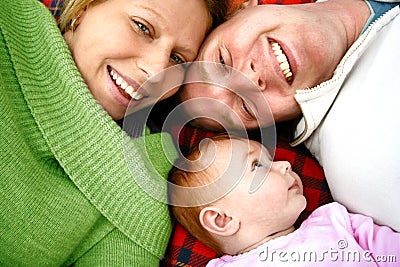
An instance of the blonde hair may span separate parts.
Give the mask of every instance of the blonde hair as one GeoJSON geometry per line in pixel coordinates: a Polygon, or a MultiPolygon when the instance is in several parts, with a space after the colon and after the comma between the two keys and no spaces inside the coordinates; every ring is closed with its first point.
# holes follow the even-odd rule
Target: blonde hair
{"type": "MultiPolygon", "coordinates": [[[[86,7],[90,4],[95,4],[102,3],[108,0],[65,0],[63,6],[59,21],[59,27],[62,33],[66,32],[70,29],[73,22],[86,7]]],[[[204,0],[207,6],[209,12],[212,18],[212,29],[214,28],[226,20],[226,16],[231,5],[231,0],[204,0]]]]}
{"type": "Polygon", "coordinates": [[[74,19],[76,19],[79,15],[90,3],[98,1],[107,1],[105,0],[65,0],[63,4],[62,11],[59,20],[59,27],[62,33],[64,33],[68,31],[74,19]]]}
{"type": "MultiPolygon", "coordinates": [[[[174,184],[184,187],[198,187],[207,185],[215,181],[218,171],[217,167],[212,164],[207,168],[200,171],[193,171],[198,167],[197,163],[193,163],[200,158],[201,154],[199,146],[197,146],[186,156],[187,160],[182,159],[178,159],[175,165],[180,166],[189,171],[182,170],[176,167],[173,167],[169,174],[169,181],[174,184]]],[[[224,254],[221,246],[217,241],[201,224],[199,218],[200,213],[203,208],[213,204],[214,203],[191,207],[171,206],[171,209],[178,222],[185,228],[196,238],[219,254],[224,254]]],[[[232,138],[225,134],[212,137],[211,140],[216,143],[226,141],[232,138]]],[[[170,190],[169,194],[171,199],[178,199],[183,196],[175,195],[178,193],[170,190]]],[[[198,194],[192,193],[191,198],[203,198],[206,197],[198,194]]]]}

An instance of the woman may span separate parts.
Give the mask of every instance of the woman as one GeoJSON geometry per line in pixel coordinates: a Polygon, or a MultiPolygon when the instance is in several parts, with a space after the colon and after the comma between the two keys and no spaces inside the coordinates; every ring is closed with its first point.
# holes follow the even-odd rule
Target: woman
{"type": "Polygon", "coordinates": [[[400,10],[397,1],[331,0],[308,4],[285,6],[273,5],[253,6],[240,12],[209,35],[199,53],[198,60],[222,63],[217,67],[213,65],[197,65],[189,71],[187,83],[180,94],[182,102],[191,99],[191,104],[186,106],[186,111],[200,126],[221,130],[221,125],[233,128],[241,126],[251,129],[280,121],[295,120],[294,145],[304,142],[323,167],[333,198],[347,207],[350,211],[372,216],[378,224],[385,224],[400,232],[400,210],[399,206],[400,168],[397,162],[400,149],[397,134],[400,124],[398,113],[399,84],[394,77],[398,77],[400,57],[399,47],[400,10]],[[248,83],[233,87],[212,84],[216,71],[211,72],[208,66],[213,66],[232,80],[232,73],[246,74],[248,83]],[[234,116],[219,110],[221,106],[227,107],[234,116]],[[211,105],[210,99],[219,104],[211,105]],[[202,71],[199,76],[195,69],[202,71]]]}
{"type": "Polygon", "coordinates": [[[167,207],[146,194],[135,182],[137,178],[150,181],[165,175],[171,166],[161,150],[173,157],[176,153],[170,142],[161,143],[161,135],[150,135],[130,141],[114,120],[121,119],[129,106],[135,111],[152,104],[160,98],[168,96],[162,91],[141,91],[140,87],[149,77],[166,68],[193,60],[205,35],[224,12],[224,5],[219,5],[219,1],[141,1],[121,0],[68,2],[61,23],[64,39],[53,18],[43,5],[35,0],[10,1],[0,0],[0,106],[1,130],[0,229],[0,261],[2,265],[25,266],[59,266],[63,265],[90,266],[157,266],[165,250],[171,229],[167,207]],[[123,140],[129,149],[130,158],[124,154],[123,140]],[[213,3],[220,12],[208,12],[213,3]],[[147,151],[140,146],[145,139],[147,151]],[[131,86],[132,92],[126,91],[131,86]]]}

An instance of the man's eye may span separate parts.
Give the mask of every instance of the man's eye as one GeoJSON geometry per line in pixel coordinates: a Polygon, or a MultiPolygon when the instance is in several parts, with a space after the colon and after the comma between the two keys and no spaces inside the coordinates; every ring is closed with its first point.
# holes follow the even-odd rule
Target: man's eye
{"type": "Polygon", "coordinates": [[[244,112],[245,110],[246,117],[248,117],[248,119],[253,119],[253,116],[246,103],[243,99],[242,101],[242,105],[244,112]]]}
{"type": "Polygon", "coordinates": [[[224,59],[220,54],[219,60],[221,64],[225,66],[226,64],[224,59]]]}
{"type": "Polygon", "coordinates": [[[172,54],[171,55],[170,57],[173,62],[177,64],[181,64],[185,62],[183,59],[176,55],[172,54]]]}
{"type": "Polygon", "coordinates": [[[245,111],[245,112],[250,114],[249,109],[248,109],[246,104],[243,100],[243,108],[245,111]]]}

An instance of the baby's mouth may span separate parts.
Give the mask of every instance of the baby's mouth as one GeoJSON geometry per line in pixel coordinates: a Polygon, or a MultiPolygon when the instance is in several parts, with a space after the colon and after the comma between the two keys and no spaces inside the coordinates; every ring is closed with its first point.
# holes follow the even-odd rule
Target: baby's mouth
{"type": "Polygon", "coordinates": [[[288,190],[297,189],[299,188],[298,182],[295,180],[294,181],[288,190]]]}
{"type": "Polygon", "coordinates": [[[108,69],[110,76],[114,82],[120,90],[123,95],[128,95],[132,98],[136,100],[139,100],[143,98],[145,96],[143,95],[136,90],[139,88],[135,88],[126,81],[115,71],[109,67],[108,69]]]}
{"type": "Polygon", "coordinates": [[[274,54],[280,66],[280,68],[285,78],[288,83],[291,83],[293,79],[293,73],[290,66],[288,59],[281,47],[278,43],[274,41],[270,41],[271,46],[274,54]]]}

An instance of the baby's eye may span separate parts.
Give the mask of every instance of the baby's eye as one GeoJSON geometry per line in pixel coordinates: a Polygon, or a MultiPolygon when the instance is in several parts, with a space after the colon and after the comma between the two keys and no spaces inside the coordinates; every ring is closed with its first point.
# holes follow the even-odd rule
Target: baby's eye
{"type": "Polygon", "coordinates": [[[252,171],[254,171],[258,169],[258,168],[263,166],[262,165],[259,161],[254,161],[252,165],[252,171]]]}

